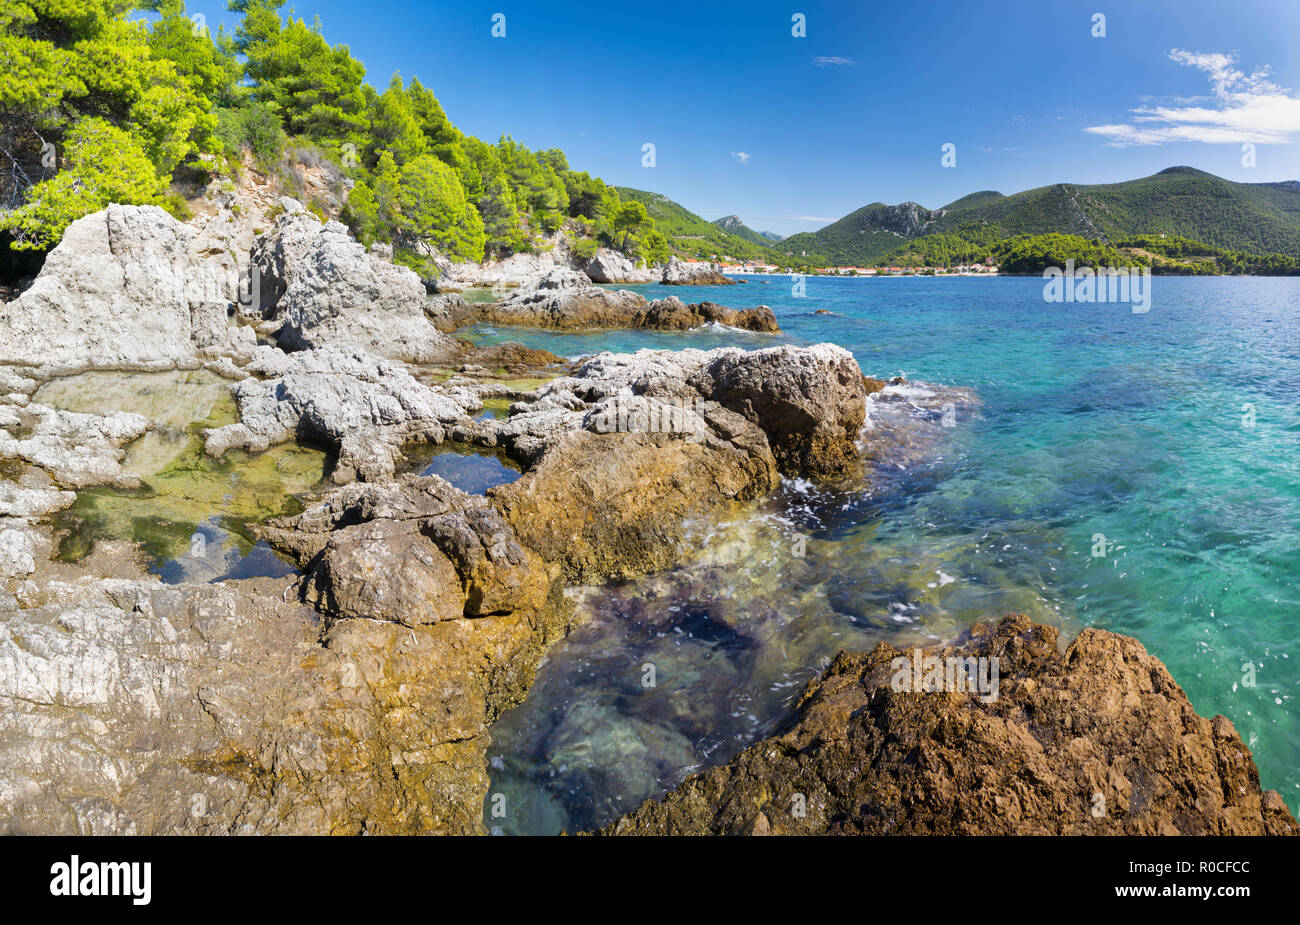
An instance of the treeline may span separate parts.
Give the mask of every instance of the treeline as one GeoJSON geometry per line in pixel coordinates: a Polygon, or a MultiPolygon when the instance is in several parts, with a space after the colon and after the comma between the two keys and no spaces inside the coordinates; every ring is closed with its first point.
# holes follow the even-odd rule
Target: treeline
{"type": "Polygon", "coordinates": [[[8,0],[0,6],[0,142],[10,180],[0,226],[16,249],[44,250],[54,245],[70,222],[111,202],[166,204],[178,211],[179,203],[167,200],[171,174],[188,160],[217,151],[215,107],[231,101],[239,74],[223,35],[213,41],[194,35],[193,24],[172,4],[154,1],[148,8],[164,14],[151,29],[127,18],[118,0],[8,0]]]}
{"type": "Polygon", "coordinates": [[[626,187],[618,187],[617,191],[625,202],[634,201],[643,204],[658,229],[669,241],[673,249],[683,255],[700,258],[711,258],[716,255],[724,255],[743,260],[762,260],[772,255],[769,247],[732,233],[712,222],[707,221],[662,194],[626,187]]]}
{"type": "Polygon", "coordinates": [[[264,166],[273,163],[288,146],[312,147],[354,181],[342,215],[364,242],[391,242],[396,259],[429,273],[435,249],[455,259],[476,261],[533,248],[562,228],[576,254],[588,256],[604,243],[651,262],[667,260],[669,244],[641,203],[625,201],[600,179],[571,169],[560,149],[533,151],[506,135],[493,145],[458,131],[428,88],[395,74],[382,94],[365,82],[365,69],[345,45],[329,45],[320,23],[282,17],[276,0],[230,0],[228,7],[242,16],[233,35],[201,29],[187,14],[183,0],[7,0],[0,11],[0,150],[14,179],[0,223],[10,248],[44,251],[56,244],[69,223],[112,202],[162,205],[182,219],[187,214],[183,198],[171,191],[173,182],[186,172],[212,177],[236,172],[246,149],[264,166]],[[135,10],[157,15],[132,19],[135,10]]]}
{"type": "Polygon", "coordinates": [[[1145,262],[1135,260],[1123,255],[1113,247],[1098,240],[1070,234],[1049,233],[1033,235],[1021,235],[999,242],[993,247],[992,255],[1001,272],[1012,274],[1040,274],[1049,267],[1063,268],[1069,260],[1076,267],[1103,267],[1144,266],[1145,262]]]}
{"type": "Polygon", "coordinates": [[[1300,275],[1300,257],[1281,254],[1257,254],[1226,249],[1174,235],[1137,235],[1109,242],[1073,234],[1054,233],[1005,236],[992,226],[982,225],[916,238],[892,253],[871,261],[872,266],[949,267],[993,261],[1004,274],[1037,274],[1049,267],[1062,266],[1070,259],[1078,266],[1126,266],[1149,267],[1155,275],[1300,275]]]}
{"type": "Polygon", "coordinates": [[[1140,235],[1117,241],[1117,247],[1141,249],[1168,259],[1153,262],[1153,273],[1171,275],[1300,275],[1300,257],[1282,254],[1254,254],[1249,252],[1222,248],[1174,235],[1140,235]]]}

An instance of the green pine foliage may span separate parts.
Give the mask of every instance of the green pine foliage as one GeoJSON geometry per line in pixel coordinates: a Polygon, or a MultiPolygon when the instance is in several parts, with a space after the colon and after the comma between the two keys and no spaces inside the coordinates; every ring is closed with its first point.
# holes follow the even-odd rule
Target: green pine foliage
{"type": "Polygon", "coordinates": [[[1049,267],[1063,268],[1071,260],[1075,267],[1118,267],[1135,265],[1135,261],[1122,256],[1116,249],[1097,240],[1070,234],[1049,233],[1038,235],[1020,235],[998,243],[995,249],[996,258],[1001,272],[1013,274],[1040,274],[1049,267]]]}
{"type": "Polygon", "coordinates": [[[320,151],[354,182],[343,214],[362,240],[390,242],[398,260],[426,271],[436,249],[456,259],[475,260],[533,249],[562,228],[579,254],[619,242],[635,257],[666,260],[668,243],[649,216],[614,227],[624,205],[618,191],[588,173],[573,171],[560,150],[533,151],[506,135],[493,144],[464,134],[451,123],[434,94],[418,81],[394,75],[381,93],[365,83],[365,69],[345,45],[330,45],[320,23],[283,15],[278,0],[228,0],[241,19],[233,35],[203,29],[188,14],[183,0],[9,0],[0,11],[0,149],[17,184],[0,190],[0,227],[9,248],[39,251],[54,246],[71,221],[110,202],[162,204],[180,212],[184,201],[167,189],[180,172],[236,170],[245,150],[268,172],[281,172],[286,151],[320,151]]]}
{"type": "Polygon", "coordinates": [[[159,203],[173,171],[190,157],[216,150],[216,121],[210,96],[215,86],[229,87],[237,70],[219,42],[193,42],[180,34],[191,26],[179,0],[156,0],[145,7],[160,15],[152,26],[126,15],[133,5],[122,0],[8,0],[0,9],[0,154],[9,161],[7,173],[19,179],[17,187],[5,191],[12,209],[0,215],[0,227],[12,248],[42,250],[54,245],[71,221],[110,202],[159,203]]]}
{"type": "Polygon", "coordinates": [[[46,250],[60,239],[66,227],[78,218],[104,208],[111,203],[162,204],[166,185],[137,139],[103,119],[89,118],[77,123],[67,134],[65,140],[65,167],[52,178],[33,187],[26,203],[0,219],[0,226],[12,235],[14,250],[46,250]]]}

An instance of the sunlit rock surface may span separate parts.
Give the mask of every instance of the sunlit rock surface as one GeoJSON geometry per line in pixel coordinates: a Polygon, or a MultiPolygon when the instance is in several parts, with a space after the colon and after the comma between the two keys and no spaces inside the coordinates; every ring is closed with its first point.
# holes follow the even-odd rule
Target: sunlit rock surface
{"type": "Polygon", "coordinates": [[[251,253],[251,266],[258,275],[260,314],[276,328],[279,345],[288,350],[301,350],[327,346],[354,346],[376,356],[423,363],[450,361],[459,351],[459,346],[430,322],[425,313],[426,290],[414,272],[376,256],[350,237],[345,226],[337,222],[322,223],[308,212],[288,212],[277,219],[273,228],[256,242],[251,253]]]}
{"type": "Polygon", "coordinates": [[[233,267],[207,260],[194,249],[195,232],[155,206],[112,206],[74,221],[48,256],[34,283],[16,299],[0,307],[0,363],[62,371],[90,368],[167,368],[198,365],[198,354],[240,354],[253,347],[253,331],[230,326],[228,308],[238,298],[238,279],[233,267]]]}

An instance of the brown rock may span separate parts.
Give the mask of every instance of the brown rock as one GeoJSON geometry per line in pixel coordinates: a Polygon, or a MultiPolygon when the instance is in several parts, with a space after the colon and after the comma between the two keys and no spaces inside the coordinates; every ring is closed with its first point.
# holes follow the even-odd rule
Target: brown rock
{"type": "Polygon", "coordinates": [[[690,330],[712,322],[739,329],[762,333],[781,333],[773,310],[766,305],[740,310],[728,308],[708,301],[688,304],[673,296],[649,303],[643,311],[630,321],[629,327],[665,330],[690,330]]]}
{"type": "Polygon", "coordinates": [[[787,475],[827,476],[845,472],[857,457],[854,442],[864,419],[866,390],[863,376],[851,353],[823,344],[807,348],[781,347],[749,352],[735,351],[722,354],[705,366],[691,381],[701,393],[757,423],[765,430],[780,468],[787,475]]]}
{"type": "Polygon", "coordinates": [[[464,617],[465,597],[456,571],[450,560],[419,532],[416,522],[387,520],[350,526],[333,533],[305,588],[306,599],[336,618],[361,617],[413,626],[464,617]]]}
{"type": "Polygon", "coordinates": [[[573,432],[548,451],[534,469],[520,479],[489,492],[525,544],[559,565],[569,580],[580,581],[602,576],[627,577],[666,567],[676,561],[686,516],[704,513],[730,501],[749,500],[775,487],[778,470],[760,431],[734,415],[729,416],[737,432],[729,446],[690,442],[668,434],[573,432]]]}
{"type": "Polygon", "coordinates": [[[695,775],[659,802],[651,801],[601,831],[606,834],[716,834],[746,832],[759,812],[770,821],[772,834],[1120,834],[1251,835],[1300,833],[1300,829],[1277,792],[1262,792],[1251,755],[1226,717],[1200,718],[1163,664],[1132,638],[1087,628],[1062,652],[1057,630],[1011,614],[996,625],[979,624],[961,644],[930,655],[999,658],[998,696],[987,703],[973,693],[896,693],[891,684],[901,652],[884,643],[866,655],[842,653],[801,698],[797,711],[778,734],[752,746],[727,765],[695,775]]]}

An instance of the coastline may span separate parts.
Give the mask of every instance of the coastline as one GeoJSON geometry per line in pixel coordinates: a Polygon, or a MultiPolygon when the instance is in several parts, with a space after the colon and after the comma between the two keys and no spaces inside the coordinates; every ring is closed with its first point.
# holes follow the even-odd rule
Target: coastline
{"type": "MultiPolygon", "coordinates": [[[[526,696],[544,652],[574,628],[568,589],[597,580],[633,578],[677,564],[684,524],[772,492],[781,477],[817,480],[843,476],[858,460],[867,399],[885,384],[865,377],[851,353],[833,346],[602,353],[531,387],[513,387],[469,348],[445,335],[417,277],[364,250],[340,229],[290,208],[252,245],[251,258],[271,284],[264,304],[231,303],[235,316],[217,322],[202,304],[176,300],[175,273],[193,273],[207,258],[194,253],[180,266],[155,257],[193,244],[193,233],[156,210],[114,207],[73,229],[37,279],[2,315],[12,332],[3,403],[5,614],[0,644],[9,698],[25,706],[4,719],[5,829],[16,832],[189,833],[482,833],[491,722],[526,696]],[[233,408],[195,428],[205,466],[303,441],[326,448],[328,481],[304,494],[301,509],[261,519],[251,532],[294,563],[295,575],[167,585],[145,572],[133,542],[103,540],[79,563],[57,561],[60,536],[47,518],[89,490],[138,491],[144,480],[124,467],[129,449],[157,425],[124,407],[79,413],[42,405],[37,390],[74,369],[193,368],[204,364],[232,382],[233,408]],[[412,443],[469,445],[505,454],[522,469],[519,479],[475,495],[402,468],[402,448],[412,443]],[[602,425],[629,399],[666,425],[602,425]],[[79,323],[55,330],[45,307],[55,291],[79,323]],[[71,789],[85,795],[71,808],[47,795],[71,789]],[[484,416],[485,403],[505,398],[506,417],[484,416]],[[71,743],[88,738],[96,744],[71,762],[71,743]],[[157,331],[158,316],[174,317],[173,328],[157,331]]],[[[1125,816],[1136,830],[1190,832],[1251,822],[1230,803],[1189,820],[1174,803],[1154,815],[1134,800],[1125,816]]],[[[1091,679],[1100,703],[1126,702],[1132,677],[1109,677],[1106,668],[1137,658],[1155,674],[1165,669],[1135,642],[1110,636],[1091,679]]],[[[1183,693],[1169,680],[1148,693],[1199,731],[1213,727],[1238,776],[1258,782],[1250,753],[1218,721],[1192,720],[1183,693]]],[[[1281,799],[1253,792],[1271,832],[1291,832],[1281,799]]],[[[981,794],[988,782],[949,789],[950,803],[902,803],[943,813],[981,794]]],[[[538,374],[558,357],[503,350],[520,361],[515,376],[538,374]]],[[[1126,759],[1138,771],[1162,766],[1164,740],[1126,759]]],[[[991,808],[986,823],[1037,832],[1043,817],[1026,814],[1023,829],[991,808]]],[[[1166,768],[1172,790],[1182,792],[1199,766],[1166,768]]],[[[587,293],[588,284],[571,281],[553,291],[531,281],[521,292],[587,293]]],[[[883,433],[866,440],[869,454],[893,453],[883,433]]],[[[1015,680],[1046,682],[1047,661],[1015,680]]],[[[1085,703],[1076,721],[1100,720],[1085,703]]],[[[1015,624],[1015,638],[1043,631],[1015,624]]],[[[783,830],[760,805],[768,830],[783,830]]],[[[800,703],[837,677],[832,671],[800,703]]],[[[755,813],[741,827],[763,829],[755,813]]]]}

